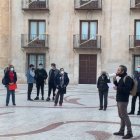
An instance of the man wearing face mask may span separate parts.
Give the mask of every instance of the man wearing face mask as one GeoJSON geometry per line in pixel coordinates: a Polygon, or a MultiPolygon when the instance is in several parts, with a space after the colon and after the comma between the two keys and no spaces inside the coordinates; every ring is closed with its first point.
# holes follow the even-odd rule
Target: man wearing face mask
{"type": "Polygon", "coordinates": [[[15,70],[14,71],[14,67],[15,66],[11,65],[10,64],[9,69],[6,73],[5,76],[5,81],[7,89],[6,105],[7,106],[8,106],[10,98],[10,95],[12,95],[12,102],[14,106],[16,105],[15,102],[15,89],[10,89],[9,87],[13,85],[16,85],[17,80],[17,76],[15,70]]]}
{"type": "Polygon", "coordinates": [[[138,83],[136,96],[133,96],[132,98],[131,109],[130,113],[127,114],[131,115],[134,115],[135,111],[136,100],[138,96],[139,98],[139,107],[137,115],[140,115],[140,66],[138,66],[136,71],[135,72],[134,77],[137,81],[137,83],[138,83]]]}
{"type": "Polygon", "coordinates": [[[35,84],[35,78],[34,80],[35,74],[35,69],[33,64],[30,64],[29,69],[27,72],[26,77],[27,77],[28,89],[27,96],[27,100],[32,101],[33,101],[31,98],[31,94],[33,87],[34,82],[35,84]]]}
{"type": "Polygon", "coordinates": [[[60,72],[57,76],[55,80],[56,86],[58,90],[57,94],[56,95],[55,102],[54,106],[57,106],[58,101],[59,100],[59,107],[60,106],[62,106],[64,94],[66,94],[66,88],[69,83],[69,80],[68,75],[65,71],[64,73],[64,69],[62,68],[61,67],[60,72]],[[59,99],[59,95],[60,97],[60,101],[59,99]]]}
{"type": "Polygon", "coordinates": [[[127,69],[124,65],[120,65],[117,71],[117,73],[115,77],[113,79],[114,83],[116,87],[115,89],[117,90],[116,98],[118,110],[118,113],[121,120],[120,130],[119,131],[114,133],[114,135],[123,136],[122,139],[129,139],[133,137],[132,131],[131,124],[129,117],[127,113],[127,109],[129,98],[130,92],[133,86],[133,79],[131,77],[127,76],[127,69]],[[127,128],[127,134],[124,136],[125,129],[125,125],[127,128]],[[119,76],[120,78],[120,80],[118,81],[116,80],[116,76],[119,76]],[[126,78],[124,82],[124,80],[125,76],[126,78]]]}
{"type": "Polygon", "coordinates": [[[51,90],[52,91],[53,89],[53,96],[52,100],[54,101],[55,95],[56,86],[55,85],[55,79],[58,74],[59,74],[59,70],[57,69],[56,68],[56,64],[52,63],[51,66],[52,68],[49,72],[48,85],[48,99],[47,97],[46,101],[50,101],[51,90]]]}
{"type": "Polygon", "coordinates": [[[41,63],[40,62],[39,67],[35,72],[35,76],[37,91],[37,97],[33,100],[39,100],[39,95],[40,89],[41,87],[42,100],[44,100],[44,88],[45,80],[46,80],[48,76],[46,71],[43,67],[43,64],[41,63]]]}
{"type": "Polygon", "coordinates": [[[103,110],[103,98],[104,100],[104,112],[107,108],[108,98],[108,92],[109,88],[107,83],[110,83],[110,80],[109,75],[108,77],[106,72],[102,72],[100,77],[98,78],[97,87],[99,91],[100,106],[99,110],[103,110]]]}

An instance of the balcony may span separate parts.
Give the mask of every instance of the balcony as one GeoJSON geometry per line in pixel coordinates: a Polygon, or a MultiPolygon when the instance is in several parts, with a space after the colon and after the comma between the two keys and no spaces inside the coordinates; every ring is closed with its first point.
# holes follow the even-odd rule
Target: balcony
{"type": "Polygon", "coordinates": [[[74,4],[75,10],[102,10],[102,0],[74,0],[74,4]]]}
{"type": "Polygon", "coordinates": [[[22,0],[22,9],[25,11],[30,11],[34,10],[33,11],[37,10],[41,11],[40,10],[48,11],[49,9],[49,0],[22,0]]]}
{"type": "Polygon", "coordinates": [[[101,36],[91,36],[91,38],[87,39],[86,40],[86,35],[74,35],[73,38],[73,48],[76,49],[84,49],[97,50],[101,50],[101,36]]]}
{"type": "Polygon", "coordinates": [[[22,34],[21,37],[21,47],[25,49],[37,49],[35,50],[39,49],[37,50],[41,49],[45,49],[45,50],[49,48],[49,35],[44,34],[40,35],[30,34],[22,34]]]}
{"type": "Polygon", "coordinates": [[[140,51],[140,35],[135,36],[137,35],[130,35],[129,38],[129,49],[131,50],[135,50],[133,49],[138,50],[139,49],[140,51]]]}
{"type": "Polygon", "coordinates": [[[135,10],[139,9],[140,11],[140,0],[130,0],[130,8],[131,10],[135,10]]]}

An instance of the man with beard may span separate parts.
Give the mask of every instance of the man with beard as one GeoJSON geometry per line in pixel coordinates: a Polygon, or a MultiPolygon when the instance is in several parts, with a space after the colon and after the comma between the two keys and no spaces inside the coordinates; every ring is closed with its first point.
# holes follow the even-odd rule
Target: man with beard
{"type": "Polygon", "coordinates": [[[127,76],[127,70],[126,66],[122,65],[120,65],[117,71],[117,73],[115,77],[113,79],[115,85],[115,89],[117,90],[116,98],[118,110],[118,113],[121,120],[121,124],[120,129],[119,131],[114,133],[114,135],[123,136],[122,139],[129,139],[133,137],[132,131],[131,124],[129,117],[127,113],[127,109],[129,98],[130,92],[132,88],[134,83],[133,84],[133,79],[131,77],[127,76]],[[124,137],[125,125],[127,128],[127,133],[124,137]],[[120,78],[120,80],[117,80],[116,77],[119,76],[120,78]],[[125,77],[125,82],[124,80],[125,77]]]}

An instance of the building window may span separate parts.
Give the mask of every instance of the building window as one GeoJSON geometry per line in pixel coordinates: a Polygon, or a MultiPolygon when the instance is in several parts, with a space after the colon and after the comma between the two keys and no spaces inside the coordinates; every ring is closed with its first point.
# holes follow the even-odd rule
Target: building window
{"type": "Polygon", "coordinates": [[[36,69],[38,67],[40,63],[42,63],[44,68],[45,68],[45,54],[28,54],[28,67],[31,63],[32,64],[35,66],[36,69]]]}
{"type": "Polygon", "coordinates": [[[96,40],[97,30],[98,32],[97,28],[97,24],[98,25],[97,21],[81,21],[80,24],[80,36],[81,40],[96,40]]]}
{"type": "Polygon", "coordinates": [[[135,22],[135,30],[136,40],[140,40],[140,20],[138,21],[137,19],[135,22]]]}
{"type": "Polygon", "coordinates": [[[134,69],[135,71],[137,67],[140,66],[140,56],[134,56],[134,69]]]}
{"type": "Polygon", "coordinates": [[[46,29],[46,25],[45,21],[29,21],[29,36],[30,40],[33,40],[37,38],[40,40],[45,40],[46,29]]]}

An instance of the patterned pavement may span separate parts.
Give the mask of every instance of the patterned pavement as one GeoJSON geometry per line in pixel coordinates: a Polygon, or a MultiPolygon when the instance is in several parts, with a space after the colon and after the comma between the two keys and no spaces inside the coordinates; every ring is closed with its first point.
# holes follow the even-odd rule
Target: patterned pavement
{"type": "MultiPolygon", "coordinates": [[[[11,101],[8,107],[5,106],[6,90],[1,84],[0,87],[0,127],[0,140],[32,140],[30,139],[39,140],[121,140],[121,137],[113,136],[112,133],[118,131],[120,121],[117,112],[115,97],[115,92],[110,90],[109,94],[108,105],[107,111],[98,111],[99,105],[99,99],[97,90],[95,85],[81,85],[69,86],[67,93],[65,96],[64,103],[62,107],[54,107],[54,103],[52,101],[48,102],[39,100],[40,101],[35,101],[31,102],[27,101],[26,96],[27,98],[27,85],[18,85],[18,89],[16,91],[16,107],[13,107],[11,101]]],[[[132,140],[140,140],[140,116],[134,115],[135,116],[130,116],[134,137],[132,140]]],[[[32,98],[35,98],[36,94],[36,90],[34,85],[33,95],[32,93],[32,98]]],[[[45,88],[45,98],[47,98],[47,85],[45,88]]],[[[130,111],[130,105],[129,103],[128,111],[130,111]]]]}

